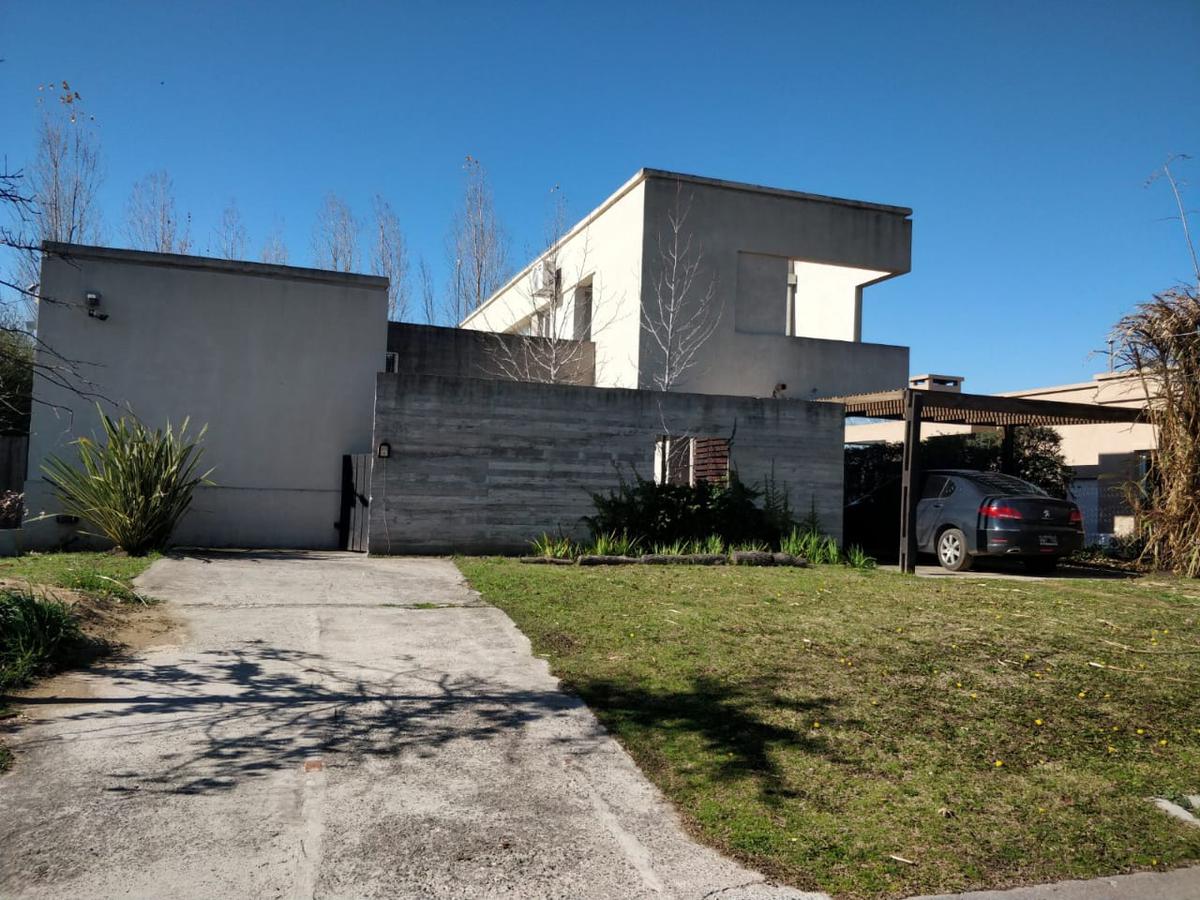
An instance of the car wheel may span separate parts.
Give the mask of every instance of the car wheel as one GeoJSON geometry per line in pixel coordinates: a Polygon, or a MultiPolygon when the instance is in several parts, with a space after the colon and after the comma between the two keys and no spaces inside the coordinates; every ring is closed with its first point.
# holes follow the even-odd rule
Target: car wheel
{"type": "Polygon", "coordinates": [[[1048,573],[1055,570],[1059,562],[1058,557],[1038,557],[1024,560],[1025,569],[1032,573],[1048,573]]]}
{"type": "Polygon", "coordinates": [[[968,551],[964,533],[959,528],[948,528],[939,536],[936,549],[938,560],[942,567],[950,571],[965,571],[971,568],[972,558],[968,551]]]}

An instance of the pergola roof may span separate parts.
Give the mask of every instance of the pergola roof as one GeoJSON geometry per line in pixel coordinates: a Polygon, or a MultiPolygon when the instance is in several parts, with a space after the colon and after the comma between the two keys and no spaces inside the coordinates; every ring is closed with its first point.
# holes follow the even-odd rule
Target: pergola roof
{"type": "Polygon", "coordinates": [[[826,398],[828,402],[844,404],[846,416],[885,419],[905,419],[906,393],[921,397],[921,419],[926,422],[955,424],[1005,426],[1016,425],[1041,425],[1045,426],[1136,422],[1145,421],[1144,410],[1136,408],[1007,397],[909,388],[890,391],[826,398]]]}

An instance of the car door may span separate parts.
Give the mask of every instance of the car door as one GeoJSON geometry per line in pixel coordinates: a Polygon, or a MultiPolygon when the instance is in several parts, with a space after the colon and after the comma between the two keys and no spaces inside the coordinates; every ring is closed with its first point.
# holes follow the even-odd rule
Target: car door
{"type": "Polygon", "coordinates": [[[916,527],[916,536],[919,549],[932,552],[932,541],[941,517],[943,505],[941,495],[948,479],[944,475],[932,474],[925,479],[920,498],[917,504],[916,527]]]}

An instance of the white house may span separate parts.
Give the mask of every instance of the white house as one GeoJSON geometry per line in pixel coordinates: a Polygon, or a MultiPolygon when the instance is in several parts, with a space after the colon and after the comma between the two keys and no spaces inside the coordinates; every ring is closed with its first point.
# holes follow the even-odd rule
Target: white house
{"type": "Polygon", "coordinates": [[[908,348],[862,342],[863,288],[911,270],[911,209],[643,168],[462,322],[462,328],[589,340],[595,342],[595,385],[649,389],[663,387],[664,370],[673,365],[677,373],[666,379],[668,389],[699,393],[804,399],[902,387],[907,379],[908,348]],[[664,339],[673,312],[674,337],[664,339]]]}

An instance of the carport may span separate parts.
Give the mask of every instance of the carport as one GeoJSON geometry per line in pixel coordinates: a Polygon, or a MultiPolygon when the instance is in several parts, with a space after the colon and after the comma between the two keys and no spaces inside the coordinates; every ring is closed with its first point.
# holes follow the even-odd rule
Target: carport
{"type": "Polygon", "coordinates": [[[921,478],[921,428],[923,422],[950,424],[996,426],[1003,430],[1001,471],[1012,475],[1013,463],[1014,428],[1018,426],[1048,426],[1125,423],[1144,421],[1143,409],[1118,407],[909,388],[827,399],[845,405],[845,416],[904,421],[900,515],[900,571],[915,573],[917,552],[916,533],[916,502],[912,495],[921,478]]]}

